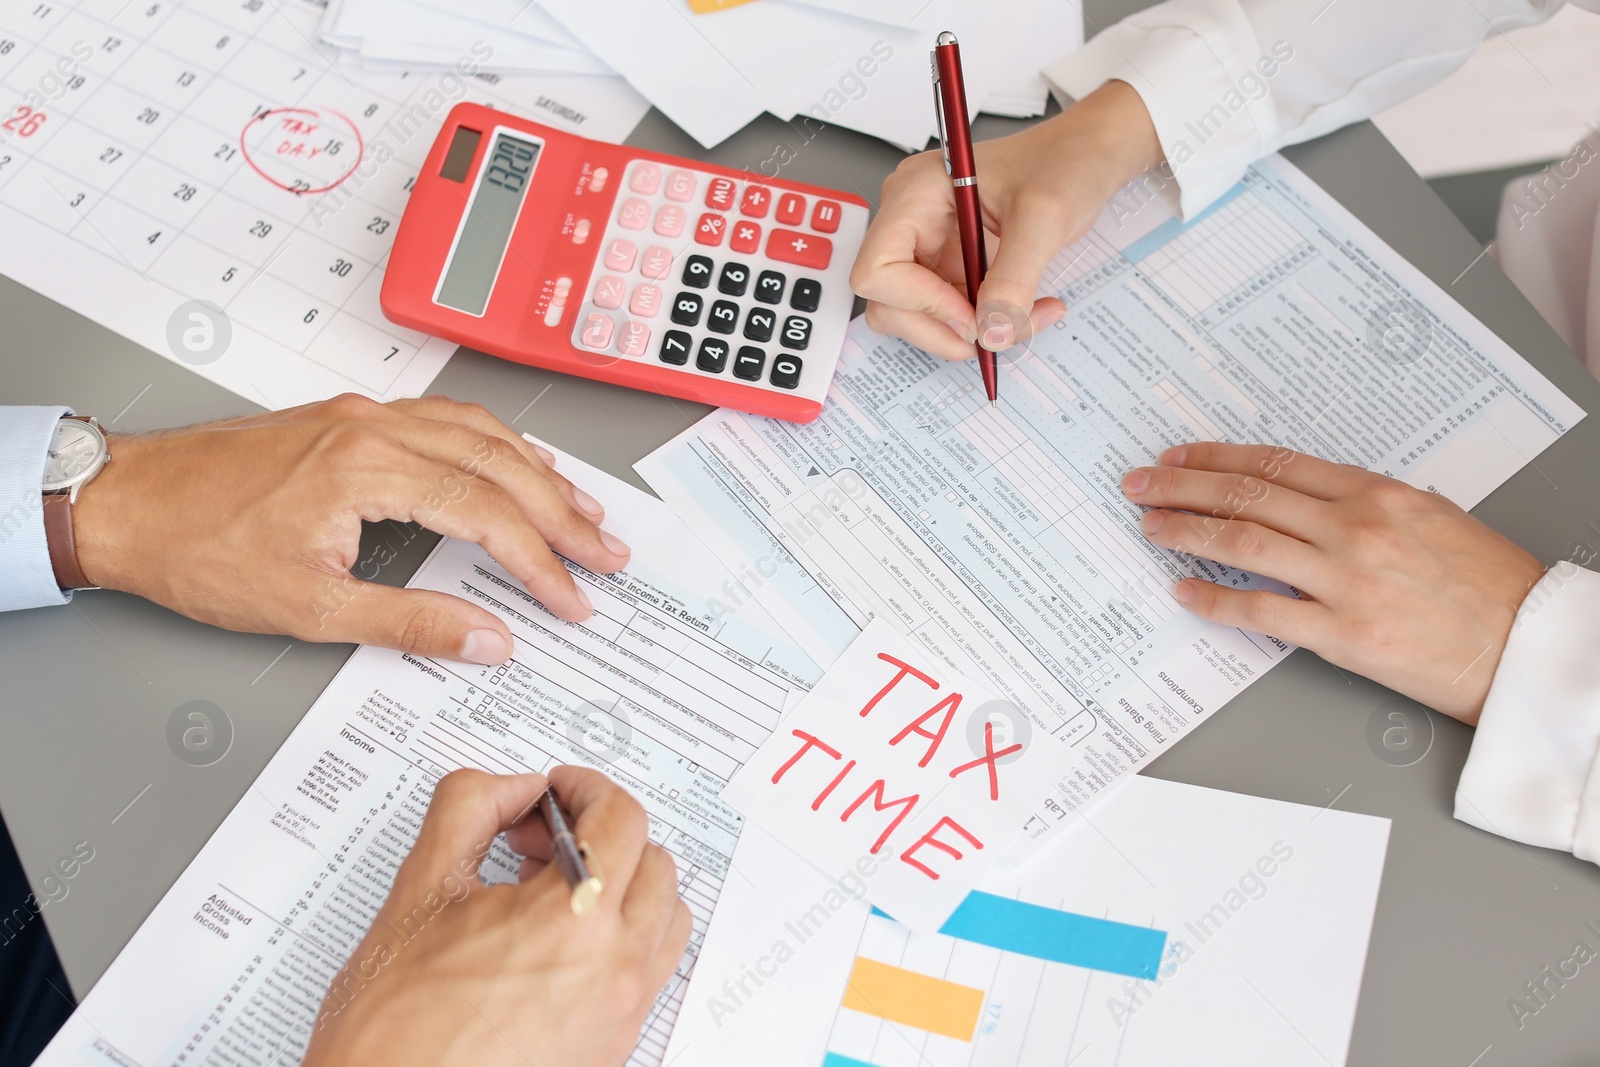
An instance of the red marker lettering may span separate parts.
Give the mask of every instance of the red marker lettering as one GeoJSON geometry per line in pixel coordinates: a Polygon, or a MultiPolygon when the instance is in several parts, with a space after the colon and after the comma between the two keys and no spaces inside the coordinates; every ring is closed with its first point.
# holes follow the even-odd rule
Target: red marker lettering
{"type": "Polygon", "coordinates": [[[815,799],[811,806],[813,811],[818,810],[824,801],[848,774],[852,768],[857,764],[852,758],[815,799]]]}
{"type": "Polygon", "coordinates": [[[886,653],[879,653],[878,658],[897,666],[900,670],[859,712],[860,717],[866,717],[875,706],[903,679],[908,675],[913,675],[931,688],[937,690],[940,684],[929,676],[893,656],[886,653]]]}
{"type": "Polygon", "coordinates": [[[778,783],[785,773],[800,760],[803,755],[813,747],[819,748],[835,760],[841,759],[841,753],[821,741],[813,735],[795,728],[792,733],[803,740],[802,747],[786,762],[775,772],[771,780],[773,784],[778,783]]]}
{"type": "Polygon", "coordinates": [[[938,840],[936,835],[945,827],[953,829],[975,849],[980,850],[984,847],[982,843],[949,817],[941,817],[929,831],[911,845],[900,857],[905,862],[917,868],[931,879],[939,880],[941,876],[925,864],[914,858],[914,853],[924,845],[930,845],[960,861],[963,857],[963,853],[945,842],[938,840]]]}
{"type": "Polygon", "coordinates": [[[997,761],[1005,756],[1022,750],[1023,744],[1016,743],[997,752],[993,748],[993,723],[986,720],[984,728],[984,742],[985,754],[977,759],[953,769],[949,776],[954,778],[961,773],[982,765],[987,766],[988,772],[990,797],[991,801],[997,801],[999,796],[998,787],[997,761]]]}
{"type": "Polygon", "coordinates": [[[875,811],[883,811],[896,805],[902,805],[901,809],[877,839],[870,850],[871,854],[876,854],[900,823],[910,812],[920,797],[916,794],[894,800],[884,801],[885,780],[879,778],[845,810],[841,817],[841,822],[847,822],[852,815],[869,797],[873,797],[873,806],[875,811]]]}
{"type": "Polygon", "coordinates": [[[918,763],[918,767],[926,767],[937,751],[950,725],[963,697],[958,693],[952,693],[906,727],[891,739],[890,743],[893,747],[913,733],[930,739],[929,747],[918,763]],[[943,718],[936,731],[928,731],[923,725],[942,711],[943,718]]]}

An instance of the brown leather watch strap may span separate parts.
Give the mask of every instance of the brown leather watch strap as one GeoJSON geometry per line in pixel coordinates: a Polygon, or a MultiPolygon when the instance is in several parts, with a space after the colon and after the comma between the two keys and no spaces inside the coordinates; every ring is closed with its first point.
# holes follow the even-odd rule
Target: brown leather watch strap
{"type": "Polygon", "coordinates": [[[72,505],[69,495],[64,493],[52,493],[43,495],[44,522],[49,553],[57,585],[64,590],[91,588],[92,584],[83,573],[77,557],[72,521],[72,505]]]}

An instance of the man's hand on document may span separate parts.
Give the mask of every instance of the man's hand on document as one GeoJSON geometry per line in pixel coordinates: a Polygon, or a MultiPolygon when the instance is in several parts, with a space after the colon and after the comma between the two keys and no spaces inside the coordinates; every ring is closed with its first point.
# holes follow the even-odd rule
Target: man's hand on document
{"type": "Polygon", "coordinates": [[[595,909],[580,918],[571,908],[569,886],[550,859],[549,835],[533,807],[547,783],[543,775],[494,776],[477,771],[457,771],[439,782],[415,846],[398,870],[393,888],[366,936],[329,988],[304,1063],[309,1067],[362,1063],[398,1067],[470,1064],[474,1067],[611,1067],[627,1060],[655,996],[674,971],[691,931],[691,914],[678,896],[673,857],[649,841],[646,813],[634,799],[599,771],[563,766],[552,769],[549,779],[605,885],[595,909]],[[525,856],[520,884],[482,885],[477,867],[496,836],[504,831],[511,848],[525,856]]]}
{"type": "Polygon", "coordinates": [[[364,558],[360,554],[361,521],[414,521],[443,534],[479,543],[555,614],[574,621],[588,617],[593,609],[556,553],[595,571],[614,571],[628,563],[628,546],[598,528],[604,510],[549,467],[552,459],[480,407],[434,397],[383,404],[351,394],[298,408],[153,434],[111,437],[112,462],[83,489],[74,511],[78,556],[86,577],[104,587],[132,592],[204,622],[236,630],[280,633],[311,641],[347,641],[394,647],[424,655],[498,664],[512,653],[507,625],[482,607],[445,593],[387,587],[373,582],[396,553],[385,543],[364,558]]]}
{"type": "Polygon", "coordinates": [[[1271,446],[1199,443],[1170,448],[1155,467],[1139,468],[1125,476],[1122,488],[1131,501],[1152,508],[1144,514],[1143,529],[1153,543],[1284,581],[1304,594],[1304,601],[1268,592],[1228,589],[1193,577],[1178,583],[1174,595],[1192,611],[1215,621],[1277,636],[1472,725],[1477,721],[1518,607],[1545,570],[1534,557],[1444,498],[1371,472],[1271,446]]]}
{"type": "Polygon", "coordinates": [[[866,320],[874,330],[899,336],[930,353],[952,360],[972,358],[977,339],[992,351],[1003,351],[1061,318],[1066,309],[1057,298],[1034,299],[1046,267],[1057,252],[1087,231],[1106,202],[1129,180],[1161,160],[1162,152],[1152,121],[1137,91],[1122,81],[1110,81],[1061,114],[1016,134],[976,144],[979,197],[990,242],[991,264],[974,308],[967,300],[952,185],[938,150],[908,157],[884,183],[880,208],[864,240],[851,275],[852,289],[867,299],[866,320]]]}

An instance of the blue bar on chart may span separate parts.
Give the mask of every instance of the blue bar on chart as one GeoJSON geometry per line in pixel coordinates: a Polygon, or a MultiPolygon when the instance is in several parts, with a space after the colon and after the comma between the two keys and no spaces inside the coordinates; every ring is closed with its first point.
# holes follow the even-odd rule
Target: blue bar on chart
{"type": "Polygon", "coordinates": [[[1087,916],[976,891],[970,893],[940,929],[940,934],[1035,958],[1144,979],[1156,979],[1167,936],[1165,931],[1087,916]]]}
{"type": "Polygon", "coordinates": [[[846,1056],[833,1052],[828,1052],[823,1061],[822,1067],[877,1067],[875,1065],[865,1061],[846,1056]]]}

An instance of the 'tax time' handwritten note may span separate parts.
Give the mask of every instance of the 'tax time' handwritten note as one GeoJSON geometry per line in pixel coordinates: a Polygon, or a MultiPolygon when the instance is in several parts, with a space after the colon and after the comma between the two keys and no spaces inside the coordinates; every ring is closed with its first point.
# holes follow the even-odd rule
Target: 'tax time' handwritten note
{"type": "Polygon", "coordinates": [[[854,869],[866,876],[870,901],[899,921],[920,931],[936,931],[1017,833],[1043,786],[1043,746],[1033,746],[1017,726],[1027,720],[1014,705],[994,697],[875,619],[730,782],[722,797],[825,872],[854,869]]]}

